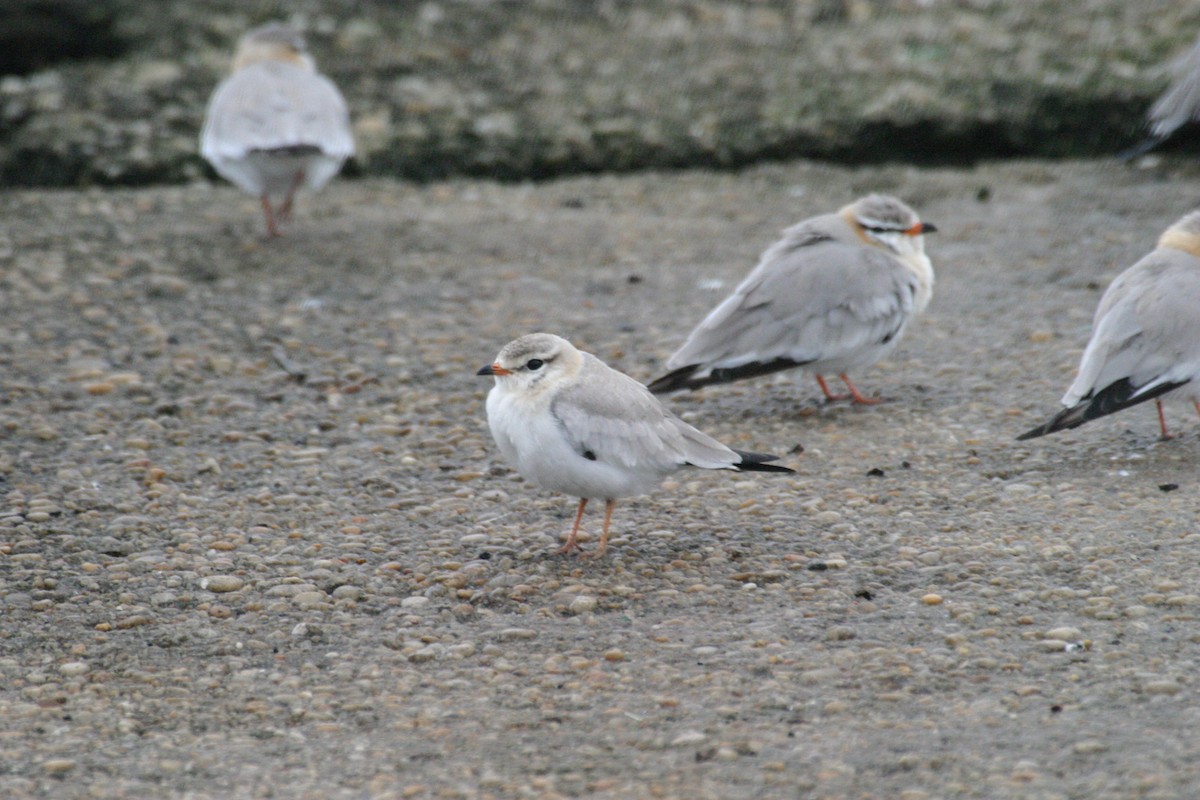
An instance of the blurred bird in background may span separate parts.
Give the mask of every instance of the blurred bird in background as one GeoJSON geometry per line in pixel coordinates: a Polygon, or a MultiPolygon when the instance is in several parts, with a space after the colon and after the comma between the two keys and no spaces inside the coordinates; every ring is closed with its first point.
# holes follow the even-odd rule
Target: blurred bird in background
{"type": "Polygon", "coordinates": [[[1147,113],[1147,125],[1151,135],[1140,143],[1119,154],[1120,158],[1127,161],[1142,155],[1161,144],[1179,129],[1188,123],[1200,120],[1200,37],[1188,52],[1176,59],[1171,69],[1175,79],[1165,92],[1156,100],[1147,113]]]}
{"type": "Polygon", "coordinates": [[[241,38],[233,62],[232,73],[217,86],[210,100],[200,141],[201,153],[219,175],[261,200],[268,235],[279,236],[278,222],[288,217],[297,191],[302,187],[317,191],[328,182],[355,151],[346,103],[334,83],[318,72],[299,31],[280,23],[267,23],[248,32],[241,38]]]}

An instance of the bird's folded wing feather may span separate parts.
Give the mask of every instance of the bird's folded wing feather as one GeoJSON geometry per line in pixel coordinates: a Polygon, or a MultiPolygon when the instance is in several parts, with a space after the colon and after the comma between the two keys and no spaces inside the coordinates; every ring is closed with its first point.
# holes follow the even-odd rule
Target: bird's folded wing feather
{"type": "Polygon", "coordinates": [[[784,357],[802,363],[842,357],[895,336],[911,315],[918,279],[897,259],[880,250],[826,240],[782,252],[763,262],[736,290],[701,323],[667,365],[672,368],[692,364],[711,364],[724,367],[784,357]]]}
{"type": "Polygon", "coordinates": [[[218,87],[210,103],[201,141],[202,153],[207,157],[240,158],[252,151],[305,145],[318,147],[324,154],[337,158],[353,156],[354,146],[344,99],[328,78],[287,63],[261,63],[245,68],[233,74],[218,87]]]}
{"type": "Polygon", "coordinates": [[[1165,138],[1185,123],[1197,119],[1200,114],[1200,40],[1198,40],[1189,51],[1172,64],[1172,72],[1176,78],[1175,82],[1151,107],[1148,116],[1152,133],[1159,138],[1165,138]]]}
{"type": "Polygon", "coordinates": [[[1164,253],[1159,251],[1124,273],[1109,287],[1098,309],[1095,329],[1082,358],[1078,376],[1063,399],[1065,405],[1074,405],[1078,400],[1125,378],[1142,391],[1147,391],[1163,383],[1176,383],[1190,381],[1200,369],[1200,262],[1185,253],[1164,253]]]}
{"type": "Polygon", "coordinates": [[[666,471],[685,464],[711,468],[729,467],[741,460],[733,451],[675,417],[640,383],[585,354],[585,363],[578,382],[564,390],[554,399],[551,410],[564,434],[575,449],[592,452],[599,462],[652,471],[666,471]]]}

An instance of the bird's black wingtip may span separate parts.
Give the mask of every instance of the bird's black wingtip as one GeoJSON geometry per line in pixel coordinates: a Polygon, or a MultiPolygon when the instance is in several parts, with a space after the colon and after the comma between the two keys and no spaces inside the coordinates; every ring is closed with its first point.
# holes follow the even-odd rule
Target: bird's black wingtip
{"type": "Polygon", "coordinates": [[[1043,436],[1051,432],[1047,425],[1042,425],[1016,436],[1016,441],[1025,441],[1043,436]]]}
{"type": "Polygon", "coordinates": [[[1165,141],[1165,137],[1153,135],[1134,145],[1117,153],[1115,157],[1120,161],[1127,164],[1144,155],[1165,141]]]}
{"type": "Polygon", "coordinates": [[[694,378],[695,373],[699,370],[699,365],[693,364],[676,369],[661,376],[648,384],[647,387],[651,393],[662,394],[684,389],[694,389],[704,385],[704,381],[694,378]]]}
{"type": "Polygon", "coordinates": [[[1025,432],[1016,437],[1016,441],[1025,441],[1043,436],[1062,430],[1076,428],[1099,416],[1096,402],[1092,397],[1070,408],[1064,408],[1043,424],[1025,432]]]}
{"type": "Polygon", "coordinates": [[[1153,399],[1182,386],[1189,381],[1163,382],[1148,390],[1135,385],[1129,378],[1123,378],[1110,384],[1103,389],[1087,396],[1074,406],[1063,409],[1047,422],[1017,437],[1019,442],[1062,430],[1075,428],[1093,420],[1153,399]]]}
{"type": "Polygon", "coordinates": [[[771,463],[779,460],[779,456],[734,450],[742,459],[735,467],[740,471],[752,471],[771,472],[794,473],[794,469],[771,463]]]}

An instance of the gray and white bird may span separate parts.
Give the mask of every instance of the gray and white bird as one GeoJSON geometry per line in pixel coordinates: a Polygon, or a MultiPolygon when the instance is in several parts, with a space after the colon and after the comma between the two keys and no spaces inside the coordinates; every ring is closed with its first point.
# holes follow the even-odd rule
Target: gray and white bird
{"type": "Polygon", "coordinates": [[[1180,128],[1191,122],[1200,121],[1200,37],[1189,50],[1174,61],[1170,68],[1174,79],[1166,90],[1152,105],[1147,114],[1147,126],[1150,134],[1144,141],[1120,153],[1118,157],[1129,160],[1146,153],[1166,140],[1180,128]]]}
{"type": "Polygon", "coordinates": [[[666,364],[671,371],[648,385],[654,393],[691,389],[797,368],[813,373],[827,400],[852,398],[855,403],[880,402],[860,394],[847,373],[876,364],[893,350],[912,319],[926,307],[932,294],[935,273],[925,252],[923,235],[937,230],[932,224],[922,222],[911,208],[892,196],[871,194],[833,213],[811,218],[785,230],[781,239],[766,250],[751,273],[695,328],[666,364]],[[831,394],[823,376],[836,373],[848,387],[849,395],[831,394]]]}
{"type": "Polygon", "coordinates": [[[560,554],[577,549],[580,524],[589,499],[604,499],[606,504],[603,530],[595,556],[604,554],[616,498],[649,493],[668,475],[683,467],[791,473],[791,469],[767,463],[778,457],[733,450],[677,418],[641,384],[555,334],[535,333],[520,337],[503,347],[494,362],[479,369],[477,374],[496,377],[486,403],[489,426],[500,452],[527,481],[580,498],[574,524],[560,554]]]}
{"type": "Polygon", "coordinates": [[[277,220],[289,216],[295,194],[302,186],[316,191],[327,183],[355,151],[346,103],[334,83],[318,72],[300,33],[282,23],[269,23],[249,31],[240,39],[233,62],[232,73],[217,86],[209,102],[200,141],[201,153],[219,175],[260,199],[269,235],[279,236],[277,220]]]}
{"type": "Polygon", "coordinates": [[[1047,422],[1017,437],[1025,440],[1068,429],[1154,398],[1163,439],[1169,438],[1161,398],[1170,391],[1191,400],[1200,414],[1200,386],[1191,382],[1200,376],[1200,210],[1182,217],[1162,234],[1155,249],[1117,277],[1106,290],[1093,317],[1093,332],[1082,357],[1077,376],[1062,399],[1063,409],[1047,422]]]}

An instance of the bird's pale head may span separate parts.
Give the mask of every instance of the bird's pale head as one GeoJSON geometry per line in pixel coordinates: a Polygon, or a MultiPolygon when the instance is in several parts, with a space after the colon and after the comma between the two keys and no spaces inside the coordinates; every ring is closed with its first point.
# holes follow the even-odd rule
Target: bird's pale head
{"type": "Polygon", "coordinates": [[[233,72],[255,63],[273,61],[294,63],[310,69],[315,69],[314,63],[307,51],[306,43],[301,33],[291,26],[277,22],[271,22],[252,29],[243,35],[239,41],[233,63],[233,72]]]}
{"type": "Polygon", "coordinates": [[[503,347],[492,364],[483,367],[475,374],[495,376],[497,385],[517,391],[533,393],[540,393],[575,375],[582,365],[583,356],[570,342],[563,338],[549,333],[532,333],[514,340],[503,347]]]}
{"type": "Polygon", "coordinates": [[[868,244],[879,247],[903,258],[924,254],[923,235],[938,230],[931,224],[922,222],[914,210],[898,199],[888,195],[870,194],[841,209],[841,215],[856,231],[862,240],[868,244]]]}

